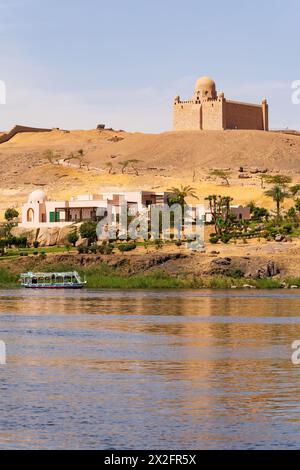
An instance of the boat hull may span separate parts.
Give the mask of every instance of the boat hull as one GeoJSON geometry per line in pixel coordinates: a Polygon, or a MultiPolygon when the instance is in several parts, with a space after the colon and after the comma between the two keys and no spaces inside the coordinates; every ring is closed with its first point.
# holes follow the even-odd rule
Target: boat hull
{"type": "Polygon", "coordinates": [[[23,285],[22,287],[29,289],[80,289],[84,287],[86,285],[82,284],[77,284],[79,285],[74,285],[70,286],[66,285],[51,285],[47,286],[37,285],[23,285]]]}
{"type": "Polygon", "coordinates": [[[63,272],[39,272],[35,273],[31,271],[26,273],[22,273],[20,279],[22,287],[29,289],[80,289],[86,286],[86,281],[81,279],[77,271],[63,272]]]}

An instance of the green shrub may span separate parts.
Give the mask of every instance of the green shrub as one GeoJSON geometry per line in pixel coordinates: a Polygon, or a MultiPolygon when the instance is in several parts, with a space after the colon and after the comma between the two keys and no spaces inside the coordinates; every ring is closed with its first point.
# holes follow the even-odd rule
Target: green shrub
{"type": "Polygon", "coordinates": [[[11,273],[9,269],[0,267],[0,286],[17,285],[19,276],[16,274],[11,273]]]}
{"type": "Polygon", "coordinates": [[[104,254],[109,255],[113,252],[114,246],[115,245],[109,244],[104,244],[106,245],[102,245],[98,246],[98,251],[100,254],[104,254]]]}
{"type": "Polygon", "coordinates": [[[15,237],[14,244],[17,247],[22,248],[26,248],[27,246],[27,237],[23,236],[19,236],[21,237],[15,237]]]}
{"type": "Polygon", "coordinates": [[[162,248],[163,244],[162,240],[160,239],[155,239],[155,246],[157,250],[161,248],[162,248]]]}
{"type": "Polygon", "coordinates": [[[227,244],[228,244],[231,239],[231,235],[227,233],[223,233],[225,234],[222,234],[221,239],[222,243],[227,244]]]}
{"type": "Polygon", "coordinates": [[[284,224],[282,228],[283,229],[283,233],[286,234],[291,234],[293,230],[293,224],[289,222],[285,224],[284,224]]]}
{"type": "Polygon", "coordinates": [[[82,238],[86,238],[88,241],[88,243],[89,245],[97,240],[97,235],[96,231],[97,227],[97,222],[91,221],[85,221],[80,227],[79,231],[82,238]]]}
{"type": "Polygon", "coordinates": [[[228,276],[234,279],[240,279],[244,277],[244,273],[239,269],[234,269],[230,271],[229,270],[228,276]]]}
{"type": "Polygon", "coordinates": [[[210,236],[210,243],[215,244],[217,244],[219,241],[220,239],[221,238],[217,235],[214,234],[210,236]]]}
{"type": "Polygon", "coordinates": [[[17,238],[13,236],[9,236],[6,240],[7,245],[10,249],[12,246],[16,246],[17,244],[17,238]]]}
{"type": "Polygon", "coordinates": [[[136,244],[134,243],[128,243],[126,244],[122,244],[118,245],[118,247],[119,251],[124,252],[126,252],[134,250],[136,248],[136,244]]]}
{"type": "Polygon", "coordinates": [[[79,235],[78,235],[76,230],[74,231],[69,233],[67,237],[68,240],[70,244],[74,246],[72,247],[75,247],[77,242],[79,239],[79,235]]]}
{"type": "Polygon", "coordinates": [[[33,247],[36,248],[40,247],[39,246],[39,243],[36,239],[33,243],[33,247]]]}
{"type": "Polygon", "coordinates": [[[79,254],[85,254],[89,252],[89,248],[85,246],[81,245],[83,246],[79,246],[78,249],[77,248],[79,254]]]}

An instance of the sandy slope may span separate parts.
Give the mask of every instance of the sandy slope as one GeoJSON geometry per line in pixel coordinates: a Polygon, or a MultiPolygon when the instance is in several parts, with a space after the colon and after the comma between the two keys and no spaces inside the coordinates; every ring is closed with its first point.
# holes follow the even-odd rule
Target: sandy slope
{"type": "Polygon", "coordinates": [[[54,130],[48,133],[35,134],[31,133],[17,135],[10,141],[0,145],[0,209],[12,204],[20,205],[31,190],[41,186],[53,197],[64,197],[89,191],[100,192],[105,189],[155,189],[162,190],[181,183],[194,185],[200,198],[216,192],[231,195],[238,202],[248,202],[253,199],[263,203],[270,204],[262,194],[259,177],[249,172],[258,169],[267,169],[271,172],[279,172],[292,175],[295,182],[300,181],[300,136],[281,133],[251,131],[169,132],[156,135],[115,131],[75,131],[67,132],[54,130]],[[221,186],[219,181],[207,177],[211,168],[230,168],[232,172],[231,189],[221,186]],[[126,170],[126,174],[122,175],[120,162],[129,159],[138,159],[139,176],[135,175],[132,169],[126,170]],[[71,152],[77,153],[81,147],[84,151],[83,167],[79,169],[79,161],[75,159],[69,162],[61,163],[71,152]],[[60,164],[48,162],[44,155],[45,149],[51,149],[59,156],[60,164]],[[238,171],[242,165],[252,178],[242,180],[238,178],[238,171]],[[112,174],[108,174],[107,162],[113,163],[112,174]]]}

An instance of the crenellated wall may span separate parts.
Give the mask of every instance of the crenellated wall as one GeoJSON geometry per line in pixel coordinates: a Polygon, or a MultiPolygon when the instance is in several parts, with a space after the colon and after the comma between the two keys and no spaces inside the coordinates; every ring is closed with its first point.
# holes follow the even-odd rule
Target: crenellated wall
{"type": "Polygon", "coordinates": [[[196,84],[194,95],[190,101],[181,101],[180,96],[175,97],[173,108],[173,128],[175,131],[188,130],[221,130],[230,129],[253,130],[269,131],[269,111],[267,101],[264,99],[261,104],[252,104],[233,101],[227,101],[223,92],[217,94],[215,82],[210,77],[201,77],[196,84]]]}
{"type": "Polygon", "coordinates": [[[199,130],[200,126],[200,111],[201,105],[190,102],[182,102],[174,104],[173,115],[173,126],[174,130],[178,131],[185,130],[199,130]]]}

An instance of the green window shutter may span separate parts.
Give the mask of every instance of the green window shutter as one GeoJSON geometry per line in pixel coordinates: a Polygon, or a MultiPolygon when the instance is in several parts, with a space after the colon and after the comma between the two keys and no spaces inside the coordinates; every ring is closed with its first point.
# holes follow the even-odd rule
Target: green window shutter
{"type": "Polygon", "coordinates": [[[55,215],[55,221],[58,222],[60,221],[60,212],[56,212],[55,215]]]}
{"type": "Polygon", "coordinates": [[[55,212],[50,212],[50,222],[55,222],[55,212]]]}

